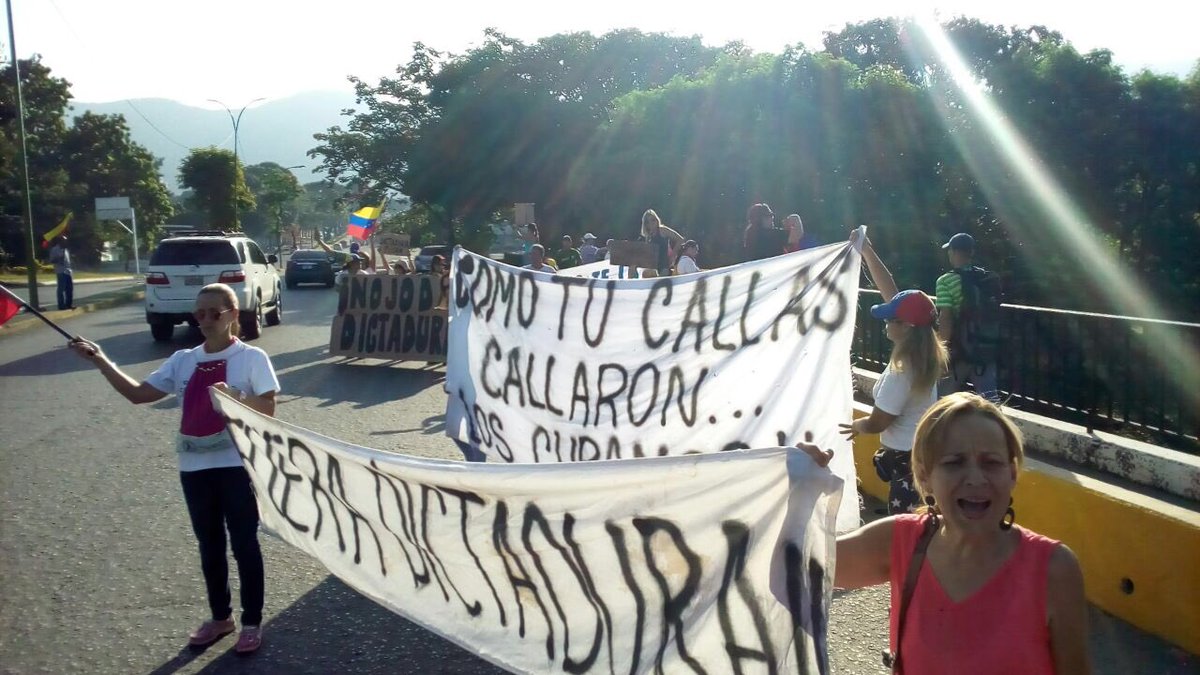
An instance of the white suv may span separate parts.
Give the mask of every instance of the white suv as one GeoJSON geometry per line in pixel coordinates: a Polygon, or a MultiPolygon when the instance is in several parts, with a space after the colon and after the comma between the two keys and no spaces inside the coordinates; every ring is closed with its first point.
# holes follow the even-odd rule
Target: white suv
{"type": "Polygon", "coordinates": [[[205,232],[171,237],[160,242],[150,260],[146,276],[145,308],[152,335],[156,341],[170,341],[175,326],[181,323],[196,324],[193,314],[195,300],[200,289],[207,284],[219,282],[229,285],[239,297],[241,334],[246,340],[259,337],[263,325],[279,325],[282,317],[282,299],[280,279],[275,268],[276,256],[265,256],[255,241],[240,235],[227,235],[217,232],[205,232]]]}

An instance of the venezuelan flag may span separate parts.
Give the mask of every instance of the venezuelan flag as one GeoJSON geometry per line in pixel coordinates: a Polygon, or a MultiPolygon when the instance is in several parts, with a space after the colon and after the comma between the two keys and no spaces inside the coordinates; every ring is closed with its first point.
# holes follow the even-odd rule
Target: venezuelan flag
{"type": "Polygon", "coordinates": [[[42,249],[48,248],[51,242],[66,231],[74,213],[68,212],[58,225],[43,235],[42,249]]]}
{"type": "Polygon", "coordinates": [[[353,237],[364,241],[369,238],[382,212],[382,206],[364,207],[356,211],[350,216],[347,228],[347,234],[353,237]]]}

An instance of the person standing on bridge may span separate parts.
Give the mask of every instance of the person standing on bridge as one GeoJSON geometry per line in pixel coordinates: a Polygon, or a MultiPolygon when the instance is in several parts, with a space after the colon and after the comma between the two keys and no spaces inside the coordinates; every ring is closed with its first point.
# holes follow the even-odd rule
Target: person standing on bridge
{"type": "MultiPolygon", "coordinates": [[[[840,425],[842,433],[851,440],[860,434],[879,434],[881,447],[874,457],[874,465],[880,479],[889,483],[888,514],[908,513],[919,505],[910,464],[911,450],[918,420],[937,400],[937,380],[947,371],[949,355],[936,333],[937,313],[932,300],[920,290],[898,291],[892,275],[874,250],[869,238],[863,237],[861,248],[863,259],[885,303],[871,307],[871,315],[886,322],[885,332],[893,347],[888,363],[873,389],[874,406],[869,416],[840,425]]],[[[851,244],[856,243],[858,232],[851,233],[851,244]]]]}
{"type": "Polygon", "coordinates": [[[993,400],[999,400],[997,389],[997,362],[1000,346],[1000,308],[1002,296],[999,276],[973,263],[976,243],[968,233],[956,233],[941,247],[946,250],[952,270],[938,277],[936,284],[937,307],[944,318],[939,329],[939,336],[949,346],[951,360],[949,374],[939,385],[941,395],[966,390],[969,382],[976,393],[993,400]]]}
{"type": "MultiPolygon", "coordinates": [[[[1088,610],[1080,562],[1066,545],[1016,525],[1012,497],[1024,458],[1022,434],[995,404],[979,396],[963,392],[944,397],[926,412],[918,424],[913,451],[913,467],[917,489],[923,499],[922,513],[883,518],[837,539],[834,587],[848,590],[886,583],[891,584],[890,649],[884,662],[896,672],[931,674],[1028,675],[1085,675],[1091,672],[1088,650],[1088,610]]],[[[799,446],[821,466],[826,466],[833,453],[804,442],[799,446]]]]}
{"type": "Polygon", "coordinates": [[[258,539],[259,514],[250,478],[220,414],[213,409],[208,388],[214,387],[263,414],[274,416],[279,383],[267,353],[238,340],[238,303],[236,293],[226,284],[211,284],[200,289],[193,313],[205,340],[201,346],[177,351],[142,382],[137,382],[113,363],[96,343],[77,337],[68,346],[97,367],[115,390],[134,404],[151,403],[173,392],[181,401],[181,421],[176,443],[183,494],[198,543],[211,617],[189,635],[189,646],[205,647],[235,630],[226,553],[226,532],[239,571],[242,629],[234,650],[245,655],[259,649],[262,639],[261,623],[265,588],[263,559],[258,539]]]}

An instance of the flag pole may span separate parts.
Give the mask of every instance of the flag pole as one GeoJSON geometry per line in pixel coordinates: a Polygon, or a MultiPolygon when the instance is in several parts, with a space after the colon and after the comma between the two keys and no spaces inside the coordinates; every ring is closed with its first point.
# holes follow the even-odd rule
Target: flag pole
{"type": "Polygon", "coordinates": [[[57,324],[47,317],[41,312],[10,291],[7,287],[0,285],[0,290],[22,306],[29,312],[33,314],[59,333],[65,337],[68,341],[73,341],[77,338],[69,334],[57,324]]]}

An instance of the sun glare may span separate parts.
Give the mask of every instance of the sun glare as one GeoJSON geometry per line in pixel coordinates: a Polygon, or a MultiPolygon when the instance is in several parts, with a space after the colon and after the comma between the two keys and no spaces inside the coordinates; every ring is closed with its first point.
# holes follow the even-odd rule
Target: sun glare
{"type": "MultiPolygon", "coordinates": [[[[1084,213],[1042,162],[1036,148],[1029,145],[970,71],[935,17],[918,17],[915,22],[933,57],[951,78],[960,100],[954,103],[934,92],[935,103],[946,117],[956,104],[984,132],[974,139],[952,130],[951,137],[978,181],[998,209],[1002,206],[1004,193],[1012,188],[1000,183],[1000,172],[1008,173],[1020,189],[1032,195],[1039,220],[1045,224],[1040,233],[1045,239],[1020,249],[1029,254],[1044,255],[1047,246],[1076,261],[1081,285],[1097,289],[1107,295],[1106,300],[1126,314],[1138,316],[1163,317],[1169,316],[1137,278],[1122,268],[1096,235],[1084,213]]],[[[1162,371],[1175,380],[1176,390],[1193,396],[1192,409],[1197,406],[1196,383],[1200,381],[1200,354],[1163,324],[1149,323],[1150,328],[1141,337],[1155,343],[1149,351],[1159,359],[1162,371]]]]}

